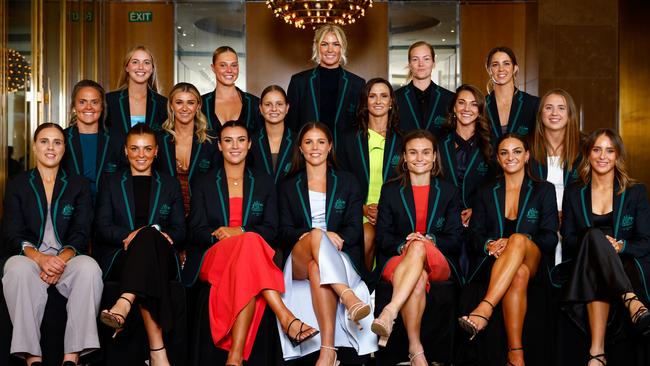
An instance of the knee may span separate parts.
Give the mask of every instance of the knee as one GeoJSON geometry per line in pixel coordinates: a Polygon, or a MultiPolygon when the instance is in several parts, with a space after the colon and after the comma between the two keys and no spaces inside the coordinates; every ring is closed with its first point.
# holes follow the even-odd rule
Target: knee
{"type": "Polygon", "coordinates": [[[529,240],[527,236],[523,234],[519,233],[513,233],[508,239],[508,243],[507,248],[517,249],[522,250],[524,250],[526,245],[529,240]]]}
{"type": "Polygon", "coordinates": [[[425,257],[426,259],[426,246],[427,244],[421,241],[417,240],[410,243],[405,257],[410,258],[424,260],[425,257]]]}
{"type": "Polygon", "coordinates": [[[428,275],[427,273],[423,271],[423,272],[420,276],[413,290],[413,295],[418,297],[423,296],[426,294],[426,289],[428,281],[428,275]]]}
{"type": "Polygon", "coordinates": [[[37,277],[40,272],[40,269],[37,263],[31,259],[25,256],[20,255],[16,255],[9,258],[6,262],[4,267],[4,271],[3,282],[23,281],[29,279],[31,275],[36,275],[37,277]]]}
{"type": "Polygon", "coordinates": [[[84,278],[90,281],[101,281],[102,276],[102,272],[99,266],[95,260],[88,256],[84,255],[79,255],[70,260],[69,265],[73,264],[76,272],[80,274],[79,278],[84,278]]]}
{"type": "Polygon", "coordinates": [[[310,232],[310,237],[312,244],[319,244],[321,240],[323,235],[323,231],[319,229],[312,229],[310,232]]]}
{"type": "Polygon", "coordinates": [[[316,261],[312,260],[311,260],[308,265],[308,275],[310,280],[313,281],[319,281],[320,275],[320,270],[318,265],[316,261]]]}
{"type": "Polygon", "coordinates": [[[519,267],[513,278],[511,285],[511,287],[517,288],[519,289],[523,289],[527,288],[530,276],[530,270],[526,265],[522,264],[519,267]]]}

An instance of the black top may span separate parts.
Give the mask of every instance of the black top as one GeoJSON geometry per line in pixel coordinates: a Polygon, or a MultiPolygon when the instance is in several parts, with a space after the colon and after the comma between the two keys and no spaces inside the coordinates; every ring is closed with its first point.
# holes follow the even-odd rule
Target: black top
{"type": "Polygon", "coordinates": [[[439,86],[432,82],[425,91],[421,91],[411,83],[395,91],[400,119],[399,125],[401,130],[405,132],[415,129],[426,129],[433,133],[439,138],[442,134],[441,126],[445,123],[447,115],[447,108],[454,96],[452,92],[439,86]],[[425,102],[418,102],[424,97],[425,102]],[[422,108],[421,112],[418,111],[422,108]]]}
{"type": "Polygon", "coordinates": [[[135,201],[134,203],[135,207],[135,223],[136,227],[141,227],[147,225],[150,202],[149,201],[149,194],[151,186],[151,176],[133,176],[133,189],[135,201]]]}
{"type": "Polygon", "coordinates": [[[467,167],[472,156],[472,153],[476,145],[476,135],[473,135],[469,140],[465,140],[454,131],[454,140],[456,147],[456,169],[457,167],[456,176],[461,185],[462,184],[465,174],[467,167]]]}
{"type": "Polygon", "coordinates": [[[593,217],[593,223],[594,227],[599,229],[606,235],[612,236],[613,230],[612,226],[613,218],[613,211],[602,215],[592,213],[593,217]]]}
{"type": "MultiPolygon", "coordinates": [[[[255,96],[236,88],[242,103],[242,107],[237,121],[246,125],[251,132],[256,130],[263,122],[259,108],[260,100],[255,96]]],[[[206,117],[208,128],[215,132],[209,134],[218,137],[220,134],[222,124],[229,121],[220,121],[217,116],[215,109],[215,91],[202,95],[202,106],[201,110],[206,117]]]]}
{"type": "Polygon", "coordinates": [[[320,122],[326,123],[329,126],[333,125],[336,118],[336,104],[338,92],[338,82],[341,76],[342,68],[340,67],[333,69],[324,68],[319,66],[320,80],[320,92],[321,118],[320,122]]]}
{"type": "Polygon", "coordinates": [[[417,102],[416,112],[420,121],[424,119],[426,113],[429,109],[431,104],[430,102],[431,94],[433,87],[434,83],[431,83],[425,90],[421,90],[417,87],[413,87],[415,98],[417,102]]]}
{"type": "Polygon", "coordinates": [[[507,238],[509,237],[516,232],[517,223],[517,219],[511,219],[505,218],[504,221],[504,237],[507,238]]]}

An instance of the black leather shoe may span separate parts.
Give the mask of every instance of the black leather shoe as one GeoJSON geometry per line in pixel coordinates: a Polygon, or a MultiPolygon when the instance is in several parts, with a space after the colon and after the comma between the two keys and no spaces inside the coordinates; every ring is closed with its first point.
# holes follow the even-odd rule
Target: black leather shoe
{"type": "Polygon", "coordinates": [[[72,361],[66,361],[61,365],[64,366],[77,366],[77,363],[76,363],[72,361]]]}

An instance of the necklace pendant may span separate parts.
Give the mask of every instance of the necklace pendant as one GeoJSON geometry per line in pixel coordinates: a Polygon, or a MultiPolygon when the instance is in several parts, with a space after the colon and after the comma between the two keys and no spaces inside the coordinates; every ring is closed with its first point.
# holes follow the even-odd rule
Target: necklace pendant
{"type": "Polygon", "coordinates": [[[239,184],[239,182],[235,181],[233,183],[234,186],[238,186],[239,184]]]}

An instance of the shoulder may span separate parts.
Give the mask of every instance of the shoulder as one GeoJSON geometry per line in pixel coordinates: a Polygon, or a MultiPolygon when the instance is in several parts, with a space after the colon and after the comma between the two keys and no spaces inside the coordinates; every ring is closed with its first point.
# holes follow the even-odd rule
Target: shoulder
{"type": "Polygon", "coordinates": [[[339,181],[340,182],[352,182],[356,184],[356,178],[352,173],[345,171],[337,169],[331,169],[330,174],[336,177],[339,181]]]}
{"type": "Polygon", "coordinates": [[[7,191],[14,191],[19,190],[26,186],[29,182],[29,181],[33,179],[35,172],[33,169],[28,171],[22,172],[10,178],[7,183],[7,191]]]}
{"type": "Polygon", "coordinates": [[[265,191],[271,191],[268,187],[273,187],[275,184],[272,177],[265,171],[252,167],[247,169],[247,173],[254,179],[256,187],[265,191]]]}
{"type": "Polygon", "coordinates": [[[528,93],[523,91],[518,91],[521,93],[523,101],[525,102],[534,103],[539,103],[540,101],[540,97],[532,95],[528,93]]]}
{"type": "Polygon", "coordinates": [[[106,101],[109,105],[113,103],[118,101],[121,98],[122,94],[126,92],[126,91],[127,90],[123,89],[121,90],[119,89],[106,93],[106,101]]]}
{"type": "Polygon", "coordinates": [[[400,182],[396,180],[390,180],[382,186],[382,197],[386,196],[388,198],[394,197],[395,196],[393,195],[398,193],[402,187],[400,182]],[[386,195],[383,194],[386,193],[386,195]]]}
{"type": "Polygon", "coordinates": [[[437,89],[441,94],[443,98],[449,99],[453,98],[453,97],[455,93],[441,86],[434,83],[434,84],[437,89]]]}
{"type": "Polygon", "coordinates": [[[637,183],[627,188],[626,190],[630,196],[635,196],[635,197],[647,199],[647,189],[644,183],[637,183]]]}
{"type": "Polygon", "coordinates": [[[411,87],[412,83],[410,83],[408,84],[403,86],[399,88],[395,91],[396,98],[403,98],[408,91],[409,93],[409,88],[411,87]]]}
{"type": "Polygon", "coordinates": [[[313,69],[308,69],[297,73],[293,75],[292,74],[291,81],[295,82],[299,81],[306,80],[310,77],[315,73],[316,68],[311,68],[313,69]]]}
{"type": "Polygon", "coordinates": [[[158,102],[166,102],[168,98],[159,93],[150,89],[150,93],[151,92],[154,99],[158,102]]]}
{"type": "Polygon", "coordinates": [[[205,94],[201,95],[202,100],[204,101],[208,99],[214,98],[215,92],[214,90],[205,94]]]}
{"type": "Polygon", "coordinates": [[[544,180],[542,181],[535,181],[531,180],[532,183],[535,189],[535,190],[546,193],[553,191],[554,193],[555,188],[553,184],[549,182],[544,180]]]}
{"type": "Polygon", "coordinates": [[[440,177],[436,177],[435,180],[435,184],[438,185],[443,192],[453,192],[457,191],[457,189],[454,185],[440,177]]]}
{"type": "Polygon", "coordinates": [[[240,92],[243,98],[247,99],[254,105],[258,105],[260,100],[258,97],[250,93],[243,91],[240,90],[240,92]]]}
{"type": "Polygon", "coordinates": [[[347,70],[344,70],[345,74],[345,76],[349,79],[351,83],[357,85],[361,85],[361,86],[365,85],[365,80],[361,77],[347,70]]]}
{"type": "Polygon", "coordinates": [[[340,141],[341,141],[346,143],[339,143],[340,146],[345,147],[349,147],[356,139],[358,134],[359,134],[358,130],[355,128],[353,129],[347,129],[341,134],[339,136],[340,141]]]}

